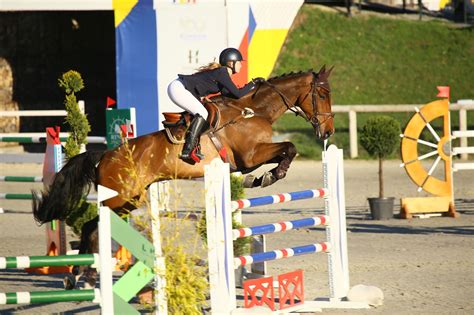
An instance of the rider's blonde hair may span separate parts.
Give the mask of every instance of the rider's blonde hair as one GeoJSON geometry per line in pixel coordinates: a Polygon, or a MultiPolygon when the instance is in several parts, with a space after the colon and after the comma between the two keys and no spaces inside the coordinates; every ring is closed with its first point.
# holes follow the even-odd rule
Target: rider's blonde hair
{"type": "Polygon", "coordinates": [[[197,69],[197,73],[203,72],[215,69],[220,67],[222,66],[218,63],[216,62],[211,62],[206,65],[202,66],[197,69]]]}

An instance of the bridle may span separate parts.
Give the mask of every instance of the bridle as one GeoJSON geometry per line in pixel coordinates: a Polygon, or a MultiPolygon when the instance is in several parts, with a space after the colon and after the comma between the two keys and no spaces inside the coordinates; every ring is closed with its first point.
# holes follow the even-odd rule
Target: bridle
{"type": "Polygon", "coordinates": [[[324,90],[330,95],[330,90],[325,82],[318,82],[318,75],[313,72],[313,78],[311,84],[311,90],[304,96],[303,101],[311,94],[312,100],[311,99],[313,112],[311,116],[304,112],[300,107],[296,106],[292,106],[291,101],[273,84],[267,81],[262,82],[270,87],[281,97],[283,102],[288,110],[292,111],[297,116],[301,116],[307,121],[311,123],[314,128],[319,130],[320,126],[325,123],[329,119],[334,117],[334,113],[330,112],[318,112],[318,104],[319,94],[316,88],[320,88],[324,90]],[[324,119],[322,121],[318,120],[321,115],[324,119]]]}
{"type": "MultiPolygon", "coordinates": [[[[306,113],[298,106],[293,106],[287,96],[282,93],[275,85],[270,82],[265,80],[262,83],[273,89],[281,98],[286,107],[297,116],[301,116],[308,122],[310,122],[314,129],[320,132],[320,126],[325,123],[329,119],[334,117],[334,113],[330,112],[318,112],[318,102],[319,94],[316,88],[321,88],[330,94],[330,90],[326,82],[318,82],[318,74],[312,72],[313,77],[310,90],[304,97],[302,103],[311,93],[312,101],[311,99],[313,112],[311,116],[306,113]],[[324,117],[323,121],[318,120],[320,116],[324,117]]],[[[224,105],[235,109],[242,112],[241,115],[215,129],[214,132],[217,132],[229,125],[234,124],[239,120],[243,118],[249,118],[259,114],[251,112],[253,114],[249,117],[245,116],[242,108],[231,104],[227,104],[224,97],[220,96],[224,105]]],[[[206,99],[207,102],[216,103],[212,100],[206,99]]],[[[258,88],[254,90],[257,93],[258,88]]]]}

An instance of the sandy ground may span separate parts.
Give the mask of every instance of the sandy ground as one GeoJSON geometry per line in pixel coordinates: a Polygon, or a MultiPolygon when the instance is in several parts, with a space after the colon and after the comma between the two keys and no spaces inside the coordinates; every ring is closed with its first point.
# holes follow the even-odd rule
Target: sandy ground
{"type": "MultiPolygon", "coordinates": [[[[324,310],[324,312],[335,314],[474,314],[473,292],[474,288],[474,184],[472,171],[459,172],[455,176],[455,189],[456,205],[461,217],[457,219],[443,218],[374,221],[370,219],[366,198],[378,194],[376,161],[345,161],[346,197],[348,225],[348,244],[351,285],[361,284],[374,285],[383,290],[385,297],[384,305],[370,310],[324,310]]],[[[0,256],[43,255],[46,247],[43,228],[38,228],[32,219],[30,201],[0,200],[0,207],[5,208],[5,213],[0,215],[0,256]]],[[[328,295],[327,263],[325,254],[313,254],[268,263],[269,273],[273,275],[303,268],[305,276],[305,295],[307,300],[328,295]]],[[[301,218],[323,213],[323,204],[321,200],[306,200],[291,203],[255,208],[244,212],[244,225],[253,225],[301,218]]],[[[248,197],[320,187],[322,182],[322,166],[320,162],[295,161],[286,179],[267,188],[247,190],[248,197]]],[[[62,289],[62,276],[33,276],[18,270],[0,271],[0,292],[5,292],[62,289]]],[[[99,314],[98,306],[89,303],[60,303],[20,306],[10,305],[0,306],[0,314],[16,313],[31,314],[60,312],[71,313],[99,314]]],[[[396,197],[395,213],[399,212],[399,197],[417,196],[416,188],[398,165],[400,161],[389,161],[385,163],[386,195],[396,197]]],[[[174,198],[171,203],[180,209],[201,210],[204,202],[203,183],[178,181],[170,187],[174,198]]],[[[267,239],[268,250],[311,243],[324,240],[324,231],[319,227],[271,235],[267,239]]],[[[40,175],[41,164],[0,164],[0,175],[40,175]]],[[[40,184],[0,183],[0,192],[27,192],[40,184]]]]}

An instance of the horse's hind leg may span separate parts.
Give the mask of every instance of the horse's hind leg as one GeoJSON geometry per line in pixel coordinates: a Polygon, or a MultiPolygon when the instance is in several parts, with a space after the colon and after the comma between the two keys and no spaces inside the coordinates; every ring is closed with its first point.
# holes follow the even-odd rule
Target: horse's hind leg
{"type": "Polygon", "coordinates": [[[295,146],[290,142],[285,142],[281,143],[260,144],[256,148],[252,161],[254,165],[263,164],[278,163],[277,167],[265,173],[259,178],[252,177],[252,175],[248,175],[244,180],[244,187],[249,188],[261,186],[262,187],[268,186],[285,177],[291,163],[297,152],[295,146]]]}
{"type": "MultiPolygon", "coordinates": [[[[79,249],[79,254],[97,253],[98,245],[98,216],[92,220],[87,222],[83,225],[81,233],[81,237],[79,249]]],[[[71,290],[76,288],[77,283],[82,275],[84,274],[85,288],[93,287],[94,289],[96,281],[96,269],[88,266],[73,266],[72,274],[68,274],[64,279],[64,283],[66,290],[71,290]]]]}

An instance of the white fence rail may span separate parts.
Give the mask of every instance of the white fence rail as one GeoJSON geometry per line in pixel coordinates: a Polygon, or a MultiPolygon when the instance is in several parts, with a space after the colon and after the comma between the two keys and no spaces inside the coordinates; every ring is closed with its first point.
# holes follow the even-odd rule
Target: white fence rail
{"type": "MultiPolygon", "coordinates": [[[[364,112],[378,113],[383,112],[414,112],[414,107],[421,107],[426,104],[394,104],[392,105],[333,105],[331,110],[335,113],[348,113],[349,117],[349,126],[350,148],[350,157],[354,158],[358,157],[358,146],[357,123],[357,112],[364,112]]],[[[467,131],[467,110],[474,110],[474,100],[460,100],[456,103],[450,103],[450,111],[459,111],[459,131],[467,131]]],[[[460,137],[460,147],[467,147],[467,137],[460,137]]],[[[467,160],[467,154],[463,154],[460,159],[467,160]]]]}

